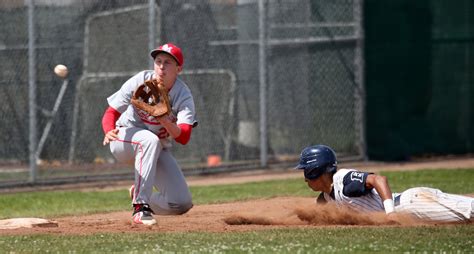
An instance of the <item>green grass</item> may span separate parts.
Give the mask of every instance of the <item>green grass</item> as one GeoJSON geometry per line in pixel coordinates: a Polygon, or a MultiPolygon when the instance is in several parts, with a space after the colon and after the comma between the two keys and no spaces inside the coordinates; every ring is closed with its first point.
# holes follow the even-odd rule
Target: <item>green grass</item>
{"type": "Polygon", "coordinates": [[[474,227],[467,225],[457,226],[403,228],[395,227],[371,227],[367,228],[353,227],[327,227],[321,228],[265,230],[241,233],[242,232],[224,233],[150,233],[100,234],[81,236],[60,236],[42,235],[14,236],[0,237],[0,251],[4,252],[25,253],[38,252],[43,253],[47,252],[60,253],[70,252],[79,253],[151,253],[162,252],[171,253],[277,253],[366,253],[370,252],[381,253],[393,252],[400,253],[469,253],[474,251],[474,227]]]}
{"type": "Polygon", "coordinates": [[[241,184],[229,185],[218,185],[211,187],[203,186],[205,187],[191,187],[194,201],[197,204],[220,203],[241,200],[247,200],[261,198],[268,198],[282,196],[309,196],[315,194],[307,186],[303,179],[289,179],[287,180],[273,180],[261,182],[253,182],[241,184]]]}
{"type": "Polygon", "coordinates": [[[394,192],[399,192],[407,189],[411,187],[431,187],[441,189],[442,191],[457,194],[470,193],[474,193],[474,186],[472,182],[474,179],[474,170],[468,169],[460,169],[456,170],[429,170],[397,172],[382,172],[382,174],[388,177],[390,186],[394,192]]]}
{"type": "MultiPolygon", "coordinates": [[[[125,210],[130,209],[130,202],[127,189],[114,191],[100,192],[64,191],[34,192],[11,194],[5,194],[0,197],[0,218],[19,217],[52,217],[93,213],[125,210]]],[[[202,204],[219,203],[260,198],[265,198],[281,196],[307,196],[314,195],[302,180],[280,180],[255,183],[249,183],[233,185],[207,186],[191,187],[194,204],[202,204]]]]}
{"type": "Polygon", "coordinates": [[[11,194],[5,194],[0,197],[0,218],[21,217],[50,217],[85,214],[103,212],[123,210],[130,209],[130,200],[128,196],[128,191],[124,189],[121,191],[99,192],[62,191],[34,192],[11,194]]]}
{"type": "MultiPolygon", "coordinates": [[[[29,253],[33,252],[118,253],[190,252],[219,253],[341,253],[353,252],[360,253],[373,252],[384,253],[388,252],[407,253],[474,253],[474,224],[454,226],[422,227],[407,228],[393,227],[329,227],[298,229],[265,230],[249,232],[215,233],[200,232],[192,233],[163,233],[151,232],[116,234],[101,234],[74,236],[66,235],[46,235],[0,236],[0,253],[29,253]]],[[[106,192],[56,191],[7,194],[0,195],[0,218],[23,217],[33,217],[53,218],[58,216],[86,214],[130,209],[127,189],[106,192]]],[[[281,196],[314,196],[318,194],[310,191],[303,179],[288,179],[230,185],[202,186],[191,187],[195,204],[218,203],[281,196]]],[[[474,178],[474,169],[438,170],[391,172],[380,173],[388,177],[393,191],[401,191],[409,187],[422,186],[435,187],[450,193],[474,193],[474,186],[471,182],[474,178]]]]}
{"type": "MultiPolygon", "coordinates": [[[[127,189],[113,191],[99,192],[64,191],[35,192],[11,194],[4,194],[0,196],[0,218],[23,217],[52,217],[124,210],[130,209],[130,206],[127,189]]],[[[268,198],[280,196],[317,196],[307,186],[303,179],[297,179],[277,180],[230,185],[200,186],[190,187],[193,195],[193,202],[198,205],[204,204],[228,202],[261,198],[268,198]]],[[[474,186],[471,182],[474,178],[474,170],[463,169],[461,170],[428,170],[418,171],[386,172],[380,173],[388,177],[393,191],[401,191],[410,187],[421,186],[436,187],[446,192],[458,194],[467,193],[474,193],[474,186]]]]}

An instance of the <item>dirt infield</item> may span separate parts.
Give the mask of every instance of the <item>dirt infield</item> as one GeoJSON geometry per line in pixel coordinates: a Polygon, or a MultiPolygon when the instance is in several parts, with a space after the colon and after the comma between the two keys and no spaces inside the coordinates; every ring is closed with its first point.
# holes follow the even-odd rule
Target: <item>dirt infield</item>
{"type": "MultiPolygon", "coordinates": [[[[317,208],[313,206],[314,198],[291,197],[278,197],[278,198],[255,200],[242,202],[196,206],[185,215],[175,216],[155,216],[158,222],[155,226],[132,225],[130,211],[117,212],[102,214],[64,217],[56,219],[58,227],[39,227],[4,230],[0,231],[0,235],[20,235],[40,233],[67,235],[71,234],[78,235],[101,233],[138,232],[225,232],[248,231],[275,228],[300,228],[342,225],[355,225],[359,226],[378,225],[389,225],[393,223],[386,220],[384,214],[360,215],[332,207],[317,208]]],[[[404,219],[400,225],[404,226],[415,225],[412,221],[404,219]]]]}
{"type": "Polygon", "coordinates": [[[58,223],[59,227],[49,228],[24,228],[0,231],[0,235],[7,234],[17,234],[21,235],[35,233],[72,234],[89,234],[105,232],[141,232],[145,231],[168,232],[189,232],[196,231],[219,232],[250,230],[261,228],[261,225],[245,225],[239,226],[226,224],[223,219],[235,213],[250,211],[259,212],[262,210],[276,211],[280,209],[281,213],[274,216],[283,216],[287,215],[288,224],[266,226],[266,227],[289,226],[305,226],[304,222],[291,215],[291,207],[293,203],[302,204],[312,200],[303,198],[279,198],[270,200],[258,200],[246,202],[195,206],[187,214],[179,216],[154,216],[157,220],[157,225],[152,226],[132,225],[130,211],[116,212],[104,214],[97,214],[91,215],[66,217],[55,219],[58,223]]]}
{"type": "MultiPolygon", "coordinates": [[[[386,220],[384,214],[367,216],[361,215],[356,216],[346,211],[340,209],[336,210],[328,206],[324,209],[314,207],[314,198],[298,197],[279,197],[270,199],[264,199],[230,203],[206,205],[196,205],[187,214],[178,216],[155,216],[159,224],[152,226],[131,225],[131,211],[123,211],[103,214],[99,214],[53,218],[58,227],[40,227],[0,230],[0,235],[19,235],[40,233],[61,234],[91,234],[105,232],[221,232],[247,231],[274,228],[298,228],[340,225],[388,225],[392,223],[386,220]]],[[[271,173],[263,171],[257,171],[223,176],[197,177],[188,179],[191,186],[237,183],[256,181],[301,177],[301,173],[293,170],[284,170],[271,173]]],[[[461,160],[451,161],[447,160],[404,164],[367,163],[363,165],[341,165],[341,167],[355,167],[373,171],[382,170],[411,170],[425,168],[474,168],[474,157],[461,160]]],[[[414,225],[413,221],[402,217],[400,221],[402,226],[409,226],[414,225]]]]}

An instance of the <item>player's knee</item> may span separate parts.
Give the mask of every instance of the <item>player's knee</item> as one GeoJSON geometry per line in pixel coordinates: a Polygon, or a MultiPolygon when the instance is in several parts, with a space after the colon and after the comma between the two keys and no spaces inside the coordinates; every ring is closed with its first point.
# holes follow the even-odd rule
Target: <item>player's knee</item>
{"type": "Polygon", "coordinates": [[[186,202],[174,203],[170,203],[168,204],[173,214],[177,215],[181,215],[186,213],[193,207],[193,203],[190,201],[186,202]]]}
{"type": "Polygon", "coordinates": [[[193,207],[192,198],[190,194],[188,195],[183,195],[179,197],[181,198],[176,199],[173,205],[170,205],[176,214],[181,215],[179,214],[183,214],[187,212],[193,207]]]}
{"type": "Polygon", "coordinates": [[[147,148],[156,148],[160,146],[161,144],[159,138],[155,135],[150,135],[147,139],[141,142],[142,146],[146,147],[147,148]]]}
{"type": "Polygon", "coordinates": [[[185,203],[181,205],[180,214],[184,214],[188,212],[193,206],[193,203],[191,202],[187,202],[189,203],[185,203]]]}

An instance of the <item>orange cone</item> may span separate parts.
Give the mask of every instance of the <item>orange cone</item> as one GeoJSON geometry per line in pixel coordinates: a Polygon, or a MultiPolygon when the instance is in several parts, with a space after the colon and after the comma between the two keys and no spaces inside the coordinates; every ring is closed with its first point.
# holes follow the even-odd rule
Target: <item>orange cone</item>
{"type": "Polygon", "coordinates": [[[207,160],[207,166],[209,167],[213,167],[221,165],[221,157],[218,155],[208,155],[207,160]]]}

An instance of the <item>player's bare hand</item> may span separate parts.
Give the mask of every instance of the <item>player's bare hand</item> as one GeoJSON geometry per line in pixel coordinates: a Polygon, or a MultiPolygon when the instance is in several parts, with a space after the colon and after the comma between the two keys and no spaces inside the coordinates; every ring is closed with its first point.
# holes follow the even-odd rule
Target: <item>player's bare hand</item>
{"type": "Polygon", "coordinates": [[[166,115],[161,116],[159,117],[154,118],[162,124],[175,123],[176,123],[177,119],[173,116],[168,114],[166,115]]]}
{"type": "Polygon", "coordinates": [[[162,124],[171,123],[171,119],[169,115],[162,115],[164,116],[156,117],[154,118],[162,124]]]}
{"type": "Polygon", "coordinates": [[[170,126],[170,124],[175,124],[176,126],[177,118],[172,115],[162,115],[164,116],[156,117],[154,118],[162,125],[166,127],[166,126],[170,126]]]}
{"type": "Polygon", "coordinates": [[[104,136],[103,144],[104,146],[108,144],[112,141],[114,141],[118,139],[118,134],[119,130],[118,129],[114,129],[106,133],[105,138],[104,136]]]}

